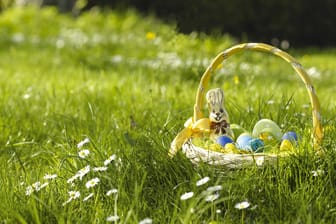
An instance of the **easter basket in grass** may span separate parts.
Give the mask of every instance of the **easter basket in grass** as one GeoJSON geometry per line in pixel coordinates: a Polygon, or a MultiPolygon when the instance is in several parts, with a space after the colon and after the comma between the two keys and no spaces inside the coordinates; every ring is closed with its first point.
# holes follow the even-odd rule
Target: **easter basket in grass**
{"type": "MultiPolygon", "coordinates": [[[[220,64],[232,55],[245,51],[257,51],[269,53],[279,57],[289,63],[299,76],[303,82],[307,90],[310,100],[312,111],[312,129],[311,133],[313,146],[315,150],[319,150],[323,135],[321,121],[320,108],[319,101],[311,81],[309,77],[301,65],[291,56],[287,53],[271,45],[260,43],[244,43],[232,47],[224,51],[217,56],[206,70],[202,76],[197,90],[193,116],[187,120],[182,131],[179,132],[173,141],[169,152],[170,156],[174,156],[181,147],[183,152],[193,163],[207,163],[213,165],[225,165],[231,167],[238,167],[245,164],[255,164],[260,165],[264,163],[277,161],[278,158],[286,156],[290,154],[293,148],[291,142],[297,140],[294,132],[287,133],[287,136],[282,136],[280,128],[271,120],[263,119],[256,124],[252,136],[235,136],[242,139],[237,139],[234,143],[233,130],[238,127],[230,126],[229,121],[222,121],[217,125],[215,116],[211,120],[211,111],[209,117],[205,118],[202,113],[205,95],[209,104],[210,100],[221,98],[221,92],[218,90],[208,96],[207,85],[212,75],[220,64]],[[279,142],[276,147],[272,146],[266,150],[264,142],[272,139],[279,142]],[[239,141],[249,141],[247,147],[242,145],[239,141]],[[213,136],[217,136],[217,144],[214,140],[213,136]],[[273,129],[267,132],[267,128],[273,129]],[[218,131],[220,133],[225,135],[218,135],[218,131]],[[281,141],[283,146],[279,147],[281,141]],[[253,136],[258,138],[253,140],[253,136]],[[285,140],[281,140],[285,137],[285,140]]],[[[227,112],[221,108],[217,111],[225,113],[227,112]]]]}

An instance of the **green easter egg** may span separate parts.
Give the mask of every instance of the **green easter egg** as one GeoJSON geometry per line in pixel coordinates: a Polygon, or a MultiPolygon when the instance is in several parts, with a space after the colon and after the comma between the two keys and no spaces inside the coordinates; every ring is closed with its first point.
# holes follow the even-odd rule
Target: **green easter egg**
{"type": "Polygon", "coordinates": [[[236,138],[242,134],[243,133],[247,131],[244,129],[244,128],[237,124],[231,124],[230,127],[234,135],[234,138],[236,138]]]}
{"type": "Polygon", "coordinates": [[[256,138],[260,137],[261,136],[267,136],[271,141],[271,138],[275,138],[275,140],[280,141],[282,137],[282,133],[280,127],[273,121],[269,119],[261,119],[263,120],[259,120],[255,125],[253,129],[252,136],[256,138]]]}

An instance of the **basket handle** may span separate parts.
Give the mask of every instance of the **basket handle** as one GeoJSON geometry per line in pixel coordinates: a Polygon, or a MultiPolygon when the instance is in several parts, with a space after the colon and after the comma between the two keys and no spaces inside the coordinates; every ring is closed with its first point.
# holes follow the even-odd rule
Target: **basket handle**
{"type": "Polygon", "coordinates": [[[313,126],[312,131],[312,135],[314,143],[314,148],[319,148],[323,137],[323,132],[321,122],[320,106],[319,101],[314,88],[310,79],[300,63],[297,62],[292,56],[285,52],[273,46],[267,44],[261,43],[245,43],[243,44],[236,45],[224,51],[216,56],[216,57],[209,66],[204,73],[201,78],[199,86],[197,90],[196,98],[196,102],[194,106],[194,114],[193,118],[194,122],[195,122],[203,117],[202,110],[205,90],[209,81],[210,77],[212,73],[216,69],[218,65],[231,56],[244,50],[248,50],[266,52],[271,53],[281,58],[290,63],[293,68],[300,77],[305,85],[309,95],[312,108],[313,126]]]}

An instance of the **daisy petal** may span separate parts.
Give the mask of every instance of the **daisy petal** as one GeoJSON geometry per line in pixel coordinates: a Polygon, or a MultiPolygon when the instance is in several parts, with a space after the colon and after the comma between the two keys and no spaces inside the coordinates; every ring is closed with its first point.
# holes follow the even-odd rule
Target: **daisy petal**
{"type": "Polygon", "coordinates": [[[247,201],[242,201],[244,202],[237,203],[235,206],[235,208],[240,210],[248,208],[250,205],[251,204],[247,201]]]}
{"type": "Polygon", "coordinates": [[[205,177],[201,179],[196,182],[196,186],[200,186],[205,184],[211,179],[209,177],[205,177]]]}
{"type": "Polygon", "coordinates": [[[193,192],[188,192],[184,193],[182,196],[181,194],[180,200],[186,200],[192,198],[194,194],[193,192]]]}

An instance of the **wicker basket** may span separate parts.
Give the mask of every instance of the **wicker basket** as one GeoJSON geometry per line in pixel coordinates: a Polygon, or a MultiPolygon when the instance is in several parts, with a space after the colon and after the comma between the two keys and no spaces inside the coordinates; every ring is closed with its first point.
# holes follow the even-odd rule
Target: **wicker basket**
{"type": "Polygon", "coordinates": [[[312,116],[313,120],[312,131],[312,137],[314,148],[319,151],[323,134],[321,122],[320,107],[319,101],[314,88],[310,79],[300,63],[287,53],[273,46],[261,43],[246,43],[242,44],[236,45],[224,51],[217,56],[203,74],[200,81],[196,96],[196,102],[194,106],[194,115],[185,124],[185,128],[176,136],[171,145],[170,154],[173,157],[180,148],[191,161],[195,163],[204,162],[213,165],[224,165],[232,167],[236,167],[245,164],[261,164],[265,162],[274,162],[280,157],[287,155],[287,154],[254,153],[246,154],[223,153],[209,150],[193,145],[191,140],[192,136],[203,131],[202,124],[208,118],[204,118],[202,112],[202,108],[204,104],[204,97],[211,74],[215,71],[218,65],[231,56],[242,51],[247,50],[266,52],[277,56],[283,59],[290,64],[299,76],[305,85],[309,96],[312,109],[312,116]]]}

